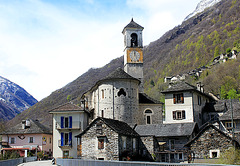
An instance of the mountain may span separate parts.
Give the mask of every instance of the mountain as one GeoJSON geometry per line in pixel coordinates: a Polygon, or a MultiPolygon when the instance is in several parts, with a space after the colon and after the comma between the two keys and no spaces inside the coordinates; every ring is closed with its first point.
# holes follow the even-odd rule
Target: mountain
{"type": "Polygon", "coordinates": [[[221,1],[222,0],[201,0],[200,3],[199,2],[195,10],[184,19],[184,21],[185,21],[190,18],[194,16],[198,13],[200,13],[204,11],[205,9],[210,7],[221,1]]]}
{"type": "MultiPolygon", "coordinates": [[[[239,71],[240,61],[239,59],[227,62],[225,64],[214,67],[210,66],[210,64],[214,58],[229,49],[236,48],[240,52],[240,13],[239,11],[240,1],[236,0],[224,0],[207,9],[185,21],[180,25],[170,30],[157,40],[144,47],[144,84],[145,92],[151,97],[157,100],[162,100],[161,92],[167,86],[164,83],[164,77],[180,74],[187,72],[202,66],[209,66],[210,69],[205,71],[200,78],[191,77],[187,78],[190,83],[194,83],[197,81],[202,81],[205,85],[205,91],[217,94],[223,87],[227,92],[227,88],[231,88],[240,89],[240,77],[239,71]],[[228,84],[230,79],[231,85],[228,84]]],[[[113,60],[102,68],[95,69],[91,69],[64,87],[55,91],[49,96],[23,112],[8,123],[9,126],[19,123],[22,119],[29,118],[36,119],[45,124],[51,126],[52,124],[52,118],[48,111],[55,107],[68,102],[67,98],[71,98],[74,103],[79,104],[81,95],[94,85],[99,80],[107,75],[118,67],[123,67],[123,57],[121,57],[113,60]]]]}
{"type": "Polygon", "coordinates": [[[12,82],[7,79],[0,76],[0,119],[3,120],[9,120],[13,118],[18,114],[32,106],[38,102],[37,100],[22,88],[18,85],[12,82]]]}

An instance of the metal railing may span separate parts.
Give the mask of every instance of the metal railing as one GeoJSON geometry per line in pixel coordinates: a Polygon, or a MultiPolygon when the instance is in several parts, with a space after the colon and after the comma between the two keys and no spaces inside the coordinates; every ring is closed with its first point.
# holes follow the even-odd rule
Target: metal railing
{"type": "Polygon", "coordinates": [[[72,147],[72,141],[67,140],[69,141],[65,141],[65,139],[62,140],[58,140],[58,146],[61,147],[72,147]],[[62,143],[62,141],[63,141],[63,142],[62,143]]]}
{"type": "Polygon", "coordinates": [[[72,121],[72,127],[70,128],[69,124],[68,127],[64,127],[62,128],[61,126],[61,122],[56,122],[56,129],[77,129],[81,129],[81,122],[79,121],[72,121]]]}
{"type": "Polygon", "coordinates": [[[56,160],[56,164],[59,166],[73,166],[77,165],[82,166],[188,166],[192,165],[201,166],[205,165],[206,166],[223,166],[223,164],[207,164],[203,163],[199,164],[191,163],[190,164],[186,163],[180,164],[182,163],[169,163],[151,162],[147,162],[129,161],[109,161],[91,160],[73,159],[65,159],[57,158],[56,160]]]}

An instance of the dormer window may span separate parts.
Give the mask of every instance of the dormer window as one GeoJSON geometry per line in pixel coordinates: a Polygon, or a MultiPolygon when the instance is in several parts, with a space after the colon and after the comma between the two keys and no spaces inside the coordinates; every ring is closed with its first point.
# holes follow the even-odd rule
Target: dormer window
{"type": "Polygon", "coordinates": [[[184,102],[184,98],[183,93],[179,93],[177,94],[173,94],[173,100],[174,104],[183,104],[184,102]]]}

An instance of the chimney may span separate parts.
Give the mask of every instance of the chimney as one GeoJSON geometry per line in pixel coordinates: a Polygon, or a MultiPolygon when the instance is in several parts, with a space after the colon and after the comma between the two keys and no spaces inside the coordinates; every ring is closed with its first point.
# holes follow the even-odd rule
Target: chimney
{"type": "Polygon", "coordinates": [[[22,129],[25,129],[26,125],[26,120],[22,120],[22,129]]]}
{"type": "Polygon", "coordinates": [[[197,85],[197,90],[203,93],[204,93],[203,84],[202,86],[201,82],[198,82],[197,85]]]}

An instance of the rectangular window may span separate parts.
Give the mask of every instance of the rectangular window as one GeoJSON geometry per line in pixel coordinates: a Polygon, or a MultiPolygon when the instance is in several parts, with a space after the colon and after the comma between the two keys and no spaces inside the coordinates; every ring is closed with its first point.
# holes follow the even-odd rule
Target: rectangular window
{"type": "Polygon", "coordinates": [[[173,120],[179,120],[186,119],[185,110],[176,110],[178,111],[173,111],[173,120]]]}
{"type": "Polygon", "coordinates": [[[201,100],[202,100],[200,95],[199,97],[198,95],[198,105],[201,106],[201,100]]]}
{"type": "Polygon", "coordinates": [[[126,148],[126,137],[124,136],[122,136],[122,146],[125,151],[126,148]]]}
{"type": "Polygon", "coordinates": [[[15,144],[15,139],[16,138],[12,137],[10,139],[10,144],[15,144]]]}
{"type": "Polygon", "coordinates": [[[97,123],[96,126],[96,134],[102,135],[103,134],[102,129],[102,124],[101,123],[97,123]]]}
{"type": "Polygon", "coordinates": [[[136,150],[136,138],[133,138],[133,150],[136,150]]]}
{"type": "Polygon", "coordinates": [[[34,143],[34,141],[33,137],[29,137],[29,143],[34,143]]]}
{"type": "Polygon", "coordinates": [[[102,94],[102,100],[104,97],[104,90],[101,90],[102,94]]]}
{"type": "Polygon", "coordinates": [[[151,117],[152,116],[148,115],[147,114],[146,119],[147,124],[151,124],[151,117]]]}
{"type": "Polygon", "coordinates": [[[179,153],[179,160],[183,160],[183,153],[179,153]]]}
{"type": "Polygon", "coordinates": [[[64,133],[64,145],[68,145],[69,143],[69,134],[68,133],[64,133]]]}
{"type": "Polygon", "coordinates": [[[184,102],[184,100],[183,93],[178,93],[180,94],[173,94],[173,98],[174,104],[183,104],[184,102]]]}
{"type": "MultiPolygon", "coordinates": [[[[228,129],[232,129],[232,122],[225,122],[225,127],[228,129]]],[[[236,126],[235,121],[233,124],[234,129],[236,126]]]]}
{"type": "Polygon", "coordinates": [[[174,144],[175,144],[175,140],[171,139],[173,140],[170,140],[170,147],[169,145],[170,149],[175,149],[174,144]]]}
{"type": "Polygon", "coordinates": [[[104,138],[98,138],[98,149],[104,149],[104,138]]]}
{"type": "Polygon", "coordinates": [[[67,117],[63,117],[62,115],[61,120],[61,128],[72,128],[72,116],[67,117]]]}

